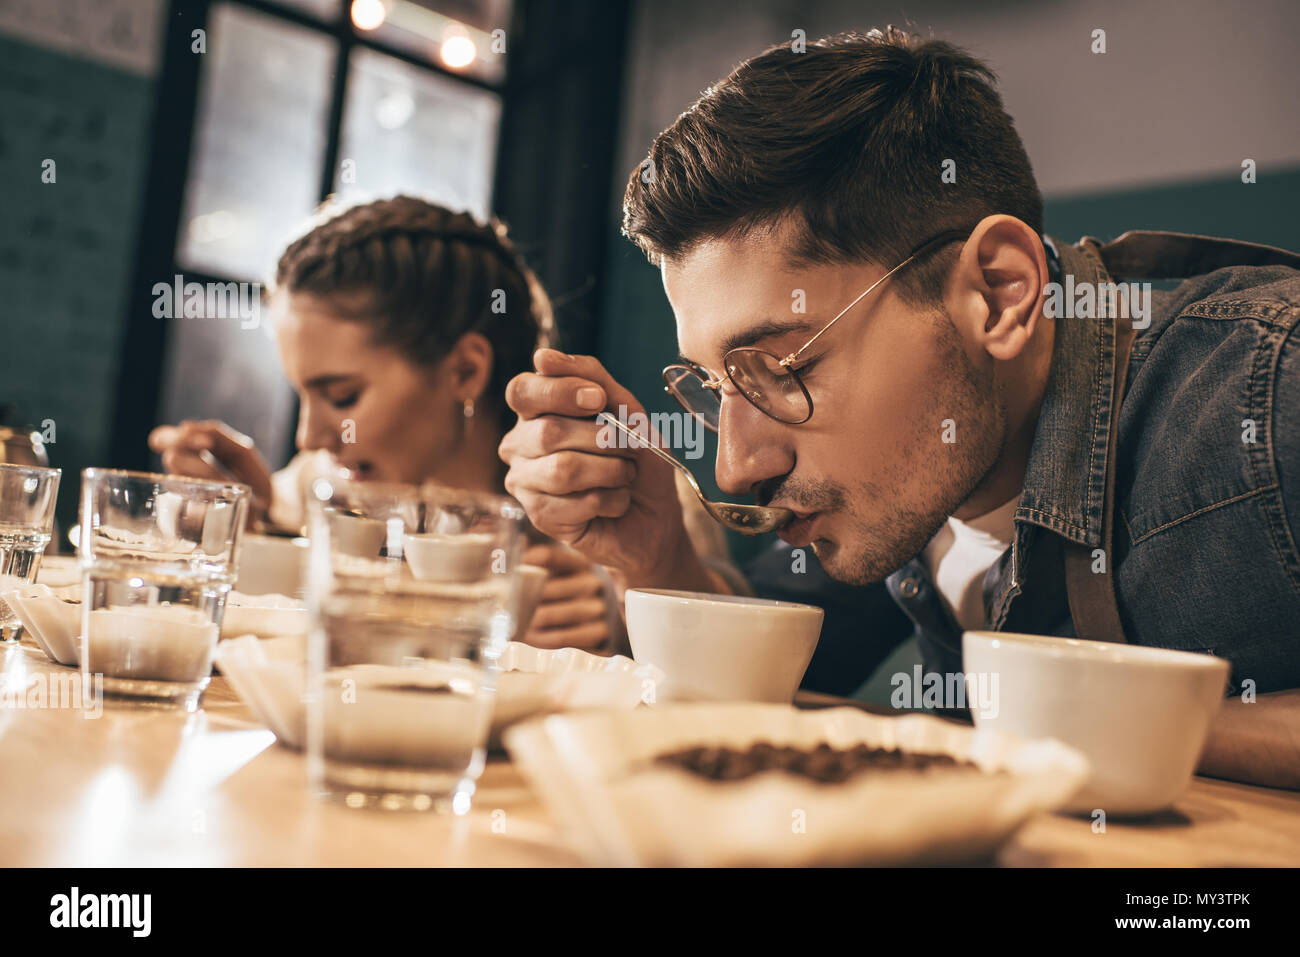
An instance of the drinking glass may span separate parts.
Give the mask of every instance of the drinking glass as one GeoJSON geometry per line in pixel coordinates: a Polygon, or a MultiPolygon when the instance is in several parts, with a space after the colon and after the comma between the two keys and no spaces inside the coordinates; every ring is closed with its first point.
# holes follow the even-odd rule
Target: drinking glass
{"type": "MultiPolygon", "coordinates": [[[[34,581],[39,568],[41,557],[51,538],[57,493],[61,469],[0,464],[0,593],[34,581]]],[[[17,641],[21,635],[21,621],[0,597],[0,641],[17,641]]]]}
{"type": "Polygon", "coordinates": [[[81,659],[84,680],[102,673],[105,696],[195,709],[210,679],[211,665],[228,594],[236,576],[238,547],[251,496],[248,486],[147,473],[91,468],[82,472],[80,561],[83,585],[81,659]]]}
{"type": "Polygon", "coordinates": [[[355,807],[466,812],[484,765],[500,656],[513,630],[519,590],[522,508],[510,499],[439,487],[318,479],[309,498],[310,538],[308,601],[312,623],[308,646],[308,762],[310,783],[315,794],[355,807]]]}

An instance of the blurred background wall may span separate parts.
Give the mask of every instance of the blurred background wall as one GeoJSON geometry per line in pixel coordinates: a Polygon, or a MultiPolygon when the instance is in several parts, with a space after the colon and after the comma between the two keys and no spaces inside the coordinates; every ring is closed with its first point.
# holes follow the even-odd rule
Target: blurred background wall
{"type": "MultiPolygon", "coordinates": [[[[0,402],[14,421],[55,425],[50,457],[66,471],[60,513],[66,523],[74,508],[78,470],[89,464],[150,467],[144,440],[151,425],[188,416],[222,418],[253,436],[275,465],[288,456],[296,410],[266,331],[218,319],[154,317],[153,284],[173,279],[261,281],[284,241],[325,195],[416,190],[506,221],[557,300],[566,349],[595,352],[653,408],[670,409],[657,372],[676,353],[673,325],[655,270],[618,233],[622,187],[656,133],[737,62],[803,29],[808,37],[893,23],[962,44],[994,66],[1047,198],[1047,231],[1067,240],[1143,227],[1214,233],[1300,248],[1300,132],[1295,107],[1300,6],[1290,0],[1139,0],[872,3],[843,0],[419,0],[360,0],[360,15],[385,7],[381,28],[356,30],[351,0],[0,0],[0,402]],[[1258,163],[1258,183],[1241,184],[1241,162],[1258,163]],[[1106,30],[1106,54],[1090,52],[1095,29],[1106,30]],[[452,35],[470,40],[476,55],[463,64],[464,43],[446,45],[452,35]],[[504,29],[505,54],[490,52],[495,29],[504,29]],[[47,159],[56,161],[56,181],[41,182],[47,159]]],[[[697,464],[711,487],[711,454],[697,464]]]]}

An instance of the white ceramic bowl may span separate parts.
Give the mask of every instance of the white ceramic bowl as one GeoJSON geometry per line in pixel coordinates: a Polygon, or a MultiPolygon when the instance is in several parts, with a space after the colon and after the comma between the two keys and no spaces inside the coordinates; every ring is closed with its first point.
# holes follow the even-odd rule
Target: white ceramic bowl
{"type": "Polygon", "coordinates": [[[404,552],[412,573],[418,579],[426,581],[457,582],[473,582],[483,578],[489,573],[494,537],[488,534],[454,534],[422,533],[406,535],[403,540],[404,552]]]}
{"type": "Polygon", "coordinates": [[[658,693],[659,700],[741,700],[790,704],[815,650],[824,616],[822,609],[808,605],[752,598],[665,590],[629,589],[626,593],[626,619],[631,648],[636,661],[653,664],[666,674],[658,693]]]}
{"type": "Polygon", "coordinates": [[[309,543],[306,538],[287,538],[246,533],[241,541],[235,590],[248,595],[277,594],[301,599],[305,597],[306,578],[304,570],[309,543]]]}
{"type": "Polygon", "coordinates": [[[997,680],[995,705],[971,709],[977,727],[1006,731],[1031,738],[1054,738],[1083,752],[1093,767],[1090,781],[1064,809],[1081,814],[1102,808],[1108,815],[1140,815],[1170,806],[1186,790],[1202,751],[1210,724],[1221,704],[1230,667],[1226,660],[1209,655],[1130,645],[1006,633],[966,632],[963,636],[963,665],[968,676],[983,674],[997,680]]]}
{"type": "Polygon", "coordinates": [[[380,520],[330,511],[328,518],[329,522],[329,532],[332,538],[334,550],[343,554],[364,558],[377,558],[387,539],[387,525],[380,520]]]}

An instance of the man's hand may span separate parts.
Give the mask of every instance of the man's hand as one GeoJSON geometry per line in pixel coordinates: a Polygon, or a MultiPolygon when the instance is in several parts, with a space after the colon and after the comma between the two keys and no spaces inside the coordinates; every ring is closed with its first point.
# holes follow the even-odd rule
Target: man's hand
{"type": "Polygon", "coordinates": [[[169,473],[219,481],[229,481],[229,477],[211,465],[200,453],[207,452],[214,457],[240,481],[250,486],[253,498],[253,512],[259,518],[264,516],[271,499],[271,472],[249,438],[217,420],[197,421],[186,420],[175,426],[160,426],[152,430],[148,439],[149,449],[161,455],[164,470],[169,473]]]}
{"type": "Polygon", "coordinates": [[[535,354],[536,373],[521,374],[508,383],[505,400],[520,418],[500,444],[500,456],[509,466],[505,487],[522,504],[537,530],[580,551],[589,560],[612,568],[627,586],[709,589],[714,585],[687,537],[671,468],[646,449],[619,448],[617,442],[599,442],[602,429],[609,435],[614,429],[594,421],[599,411],[645,412],[634,396],[617,383],[595,358],[542,349],[535,354]]]}
{"type": "Polygon", "coordinates": [[[594,569],[592,563],[575,550],[563,545],[536,545],[527,549],[523,556],[523,563],[547,568],[549,576],[544,584],[539,603],[523,641],[531,645],[543,648],[577,647],[592,650],[602,648],[611,638],[609,609],[604,591],[604,580],[594,569]]]}
{"type": "Polygon", "coordinates": [[[1227,699],[1210,727],[1210,733],[1197,770],[1200,774],[1272,787],[1300,790],[1300,689],[1259,695],[1252,703],[1236,698],[1227,699]]]}

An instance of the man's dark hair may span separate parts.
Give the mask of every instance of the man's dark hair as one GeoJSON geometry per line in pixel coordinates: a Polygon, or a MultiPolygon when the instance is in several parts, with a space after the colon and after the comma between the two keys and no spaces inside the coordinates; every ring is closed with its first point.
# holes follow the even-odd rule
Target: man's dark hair
{"type": "MultiPolygon", "coordinates": [[[[625,194],[623,231],[656,263],[684,255],[705,240],[740,237],[788,223],[796,228],[791,254],[796,265],[867,261],[891,268],[928,237],[948,229],[972,227],[987,214],[1009,214],[1042,232],[1042,201],[1026,152],[994,86],[995,76],[986,65],[945,41],[926,41],[891,27],[884,31],[842,34],[807,43],[805,52],[794,52],[790,43],[775,46],[742,64],[704,94],[654,141],[648,158],[631,174],[625,194]],[[946,159],[955,162],[955,184],[941,180],[946,159]]],[[[956,251],[950,246],[921,269],[910,268],[898,274],[904,296],[916,302],[938,298],[939,278],[956,251]]]]}

